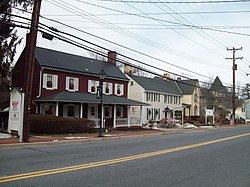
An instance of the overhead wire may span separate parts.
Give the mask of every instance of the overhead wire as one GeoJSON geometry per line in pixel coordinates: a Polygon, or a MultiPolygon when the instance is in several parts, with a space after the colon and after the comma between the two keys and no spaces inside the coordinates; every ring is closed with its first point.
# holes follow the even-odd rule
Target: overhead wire
{"type": "Polygon", "coordinates": [[[155,67],[154,66],[154,68],[155,68],[155,67]]]}
{"type": "MultiPolygon", "coordinates": [[[[143,40],[144,41],[140,40],[138,41],[142,41],[144,44],[145,40],[146,40],[148,44],[153,45],[159,49],[160,49],[159,46],[164,46],[160,44],[158,44],[156,43],[152,41],[138,35],[137,34],[135,39],[138,40],[138,38],[142,38],[143,40]],[[157,44],[157,46],[155,45],[157,44]]],[[[180,69],[184,69],[182,70],[188,71],[192,73],[197,74],[197,72],[194,72],[185,68],[183,68],[181,67],[166,61],[160,60],[162,59],[154,58],[152,59],[163,62],[175,67],[179,68],[180,69]]],[[[151,58],[150,55],[148,55],[144,53],[140,53],[140,54],[144,54],[143,55],[151,58]]],[[[203,75],[198,73],[200,77],[201,76],[203,77],[210,78],[208,77],[203,75]]],[[[54,4],[51,2],[50,2],[50,3],[54,4]]],[[[57,4],[56,4],[57,6],[59,5],[57,4]]],[[[64,9],[66,8],[64,7],[63,7],[64,9]]],[[[129,32],[130,34],[132,33],[130,32],[129,32]]],[[[131,37],[131,35],[128,36],[131,37]]],[[[136,50],[131,50],[134,51],[136,50]]],[[[132,34],[134,34],[133,32],[132,34]]],[[[166,47],[165,45],[164,47],[166,47]]],[[[72,7],[71,8],[72,10],[72,7]]],[[[138,54],[138,51],[137,52],[138,54]]]]}

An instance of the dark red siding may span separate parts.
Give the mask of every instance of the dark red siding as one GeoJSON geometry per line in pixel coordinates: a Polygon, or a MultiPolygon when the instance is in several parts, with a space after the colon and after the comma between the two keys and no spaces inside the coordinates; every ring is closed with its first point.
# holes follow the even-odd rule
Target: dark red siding
{"type": "MultiPolygon", "coordinates": [[[[62,72],[54,70],[49,70],[45,69],[41,72],[54,75],[58,75],[58,89],[52,90],[48,90],[44,88],[42,88],[42,89],[41,96],[45,96],[62,92],[66,91],[66,77],[74,77],[79,79],[79,88],[78,90],[79,92],[88,93],[88,80],[95,80],[99,81],[99,78],[97,77],[82,75],[70,73],[62,72]]],[[[115,83],[122,84],[124,84],[124,95],[123,97],[127,98],[127,87],[128,83],[125,81],[115,80],[109,79],[104,80],[111,83],[113,83],[113,92],[115,91],[114,89],[115,83]]],[[[42,83],[41,86],[42,87],[42,83]]]]}

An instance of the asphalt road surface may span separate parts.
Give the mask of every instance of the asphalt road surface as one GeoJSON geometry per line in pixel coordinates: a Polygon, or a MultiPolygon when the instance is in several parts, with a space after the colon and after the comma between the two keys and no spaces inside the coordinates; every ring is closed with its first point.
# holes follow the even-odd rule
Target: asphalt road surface
{"type": "Polygon", "coordinates": [[[107,140],[82,143],[84,142],[47,145],[24,145],[16,147],[0,148],[0,186],[23,186],[27,187],[36,186],[48,187],[77,186],[117,186],[121,187],[126,186],[130,187],[151,186],[178,187],[250,187],[250,126],[227,128],[214,130],[196,131],[178,134],[149,136],[137,138],[132,138],[113,140],[107,140]]]}

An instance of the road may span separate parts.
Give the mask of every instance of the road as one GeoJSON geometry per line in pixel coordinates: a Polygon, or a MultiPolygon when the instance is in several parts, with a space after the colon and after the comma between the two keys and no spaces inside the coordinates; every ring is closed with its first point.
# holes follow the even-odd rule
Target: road
{"type": "Polygon", "coordinates": [[[47,145],[23,145],[18,147],[0,148],[0,186],[43,186],[52,187],[71,186],[137,186],[192,187],[250,187],[250,126],[243,127],[226,128],[214,130],[196,131],[186,133],[166,135],[146,136],[146,137],[99,141],[84,143],[80,142],[76,143],[71,143],[47,145]]]}

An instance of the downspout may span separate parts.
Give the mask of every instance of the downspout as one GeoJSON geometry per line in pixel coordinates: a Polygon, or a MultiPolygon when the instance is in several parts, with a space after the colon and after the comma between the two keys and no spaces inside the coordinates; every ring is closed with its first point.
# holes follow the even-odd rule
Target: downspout
{"type": "Polygon", "coordinates": [[[42,83],[42,72],[44,68],[41,68],[40,73],[39,87],[39,95],[37,97],[38,99],[41,95],[42,83]]]}
{"type": "MultiPolygon", "coordinates": [[[[37,99],[38,98],[41,96],[41,92],[42,78],[42,73],[43,69],[42,67],[40,71],[39,84],[39,95],[37,95],[37,99]]],[[[37,103],[36,104],[33,100],[32,102],[36,107],[36,114],[40,113],[39,112],[38,110],[39,110],[37,103]]]]}

